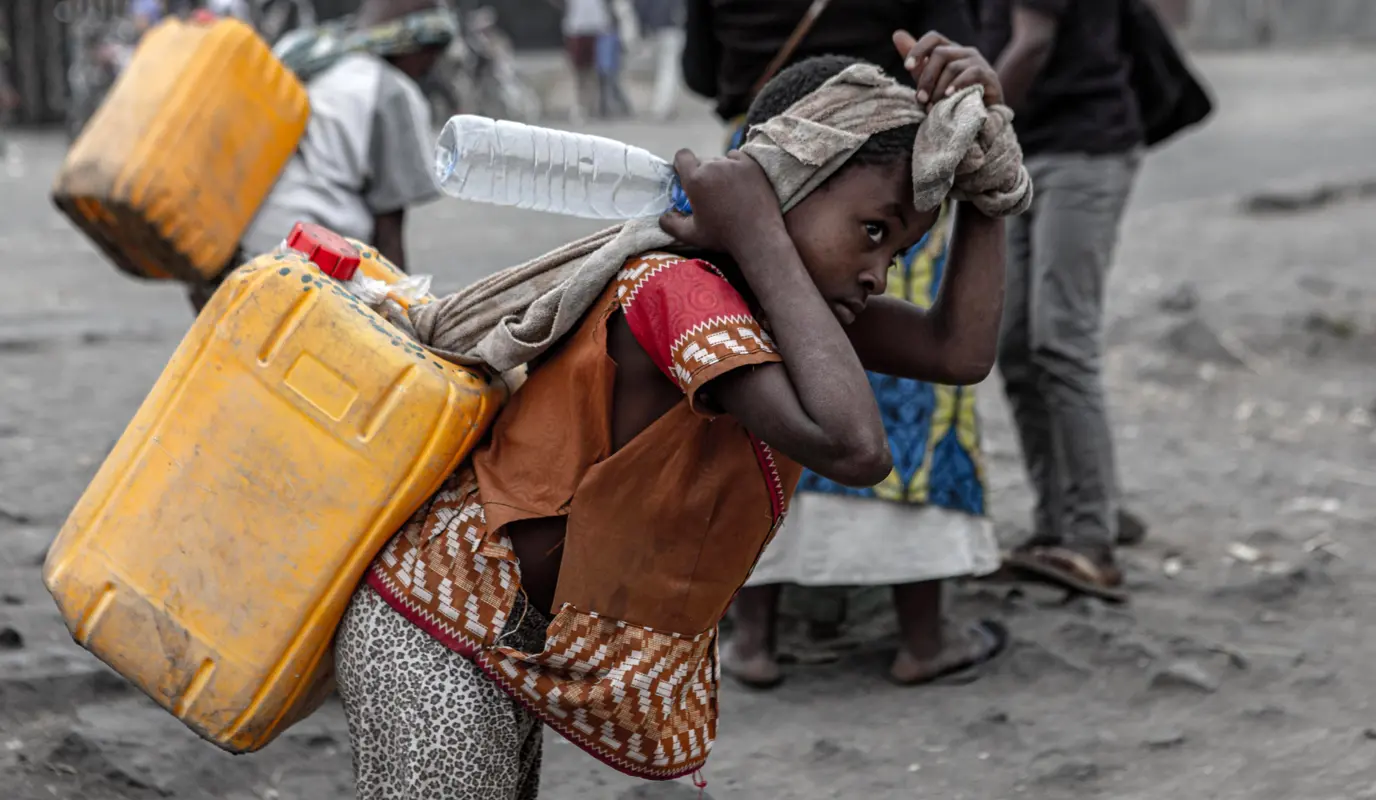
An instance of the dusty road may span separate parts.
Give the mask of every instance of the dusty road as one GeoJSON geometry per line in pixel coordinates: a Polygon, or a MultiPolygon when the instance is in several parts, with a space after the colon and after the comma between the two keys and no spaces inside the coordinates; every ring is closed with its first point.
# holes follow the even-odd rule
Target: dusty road
{"type": "MultiPolygon", "coordinates": [[[[1376,797],[1376,712],[1370,706],[1376,627],[1371,611],[1376,547],[1369,535],[1376,514],[1376,268],[1376,198],[1338,197],[1319,207],[1259,214],[1245,211],[1237,198],[1273,186],[1310,187],[1376,178],[1376,54],[1334,52],[1283,58],[1275,54],[1210,56],[1199,62],[1218,93],[1221,112],[1208,129],[1149,157],[1132,208],[1113,285],[1108,377],[1127,492],[1156,527],[1147,545],[1127,555],[1135,602],[1123,611],[1035,592],[969,587],[959,595],[961,613],[999,615],[1017,634],[1012,651],[974,684],[901,691],[881,681],[882,654],[871,646],[827,667],[797,668],[775,694],[724,690],[722,734],[707,773],[710,797],[1142,798],[1350,799],[1376,797]]],[[[191,317],[177,289],[135,283],[114,272],[48,205],[46,191],[63,149],[57,138],[18,135],[16,153],[0,171],[0,449],[0,798],[204,798],[318,800],[351,796],[346,732],[338,708],[329,707],[257,756],[232,758],[201,742],[72,644],[40,582],[38,565],[52,536],[180,339],[191,317]]],[[[590,227],[586,223],[441,202],[411,221],[414,263],[448,289],[549,247],[590,227]]],[[[638,784],[613,773],[552,736],[546,755],[545,796],[552,798],[695,797],[692,786],[638,784]]],[[[1011,536],[1025,520],[1027,498],[997,381],[982,395],[996,517],[1011,536]]],[[[678,124],[666,126],[627,124],[596,129],[666,154],[683,145],[713,152],[722,133],[702,108],[685,101],[678,124]]]]}

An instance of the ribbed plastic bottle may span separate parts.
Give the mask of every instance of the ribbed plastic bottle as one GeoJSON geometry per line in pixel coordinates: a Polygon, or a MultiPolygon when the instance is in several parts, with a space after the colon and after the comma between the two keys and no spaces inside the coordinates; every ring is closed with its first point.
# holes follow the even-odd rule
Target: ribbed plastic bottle
{"type": "Polygon", "coordinates": [[[619,220],[656,216],[672,208],[691,214],[691,208],[671,164],[643,149],[606,138],[469,115],[453,116],[442,130],[436,147],[435,174],[442,191],[459,199],[596,219],[619,220]]]}

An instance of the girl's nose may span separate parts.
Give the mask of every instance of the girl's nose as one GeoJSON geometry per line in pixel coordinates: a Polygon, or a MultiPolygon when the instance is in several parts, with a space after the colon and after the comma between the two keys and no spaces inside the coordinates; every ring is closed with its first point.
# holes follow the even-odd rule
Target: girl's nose
{"type": "Polygon", "coordinates": [[[887,289],[888,264],[886,261],[882,268],[876,268],[868,269],[860,275],[860,283],[869,296],[883,294],[887,289]]]}

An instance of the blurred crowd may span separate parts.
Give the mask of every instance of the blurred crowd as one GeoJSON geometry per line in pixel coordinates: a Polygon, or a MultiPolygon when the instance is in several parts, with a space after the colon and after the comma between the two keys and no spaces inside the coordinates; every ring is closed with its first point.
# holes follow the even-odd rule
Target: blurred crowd
{"type": "Polygon", "coordinates": [[[651,52],[655,67],[653,98],[648,111],[651,118],[662,121],[672,116],[679,83],[679,61],[683,43],[684,6],[682,0],[583,0],[562,0],[563,10],[562,27],[569,59],[574,72],[576,88],[574,110],[574,120],[586,117],[617,118],[632,116],[635,112],[628,99],[623,84],[623,66],[628,52],[642,47],[651,52]]]}

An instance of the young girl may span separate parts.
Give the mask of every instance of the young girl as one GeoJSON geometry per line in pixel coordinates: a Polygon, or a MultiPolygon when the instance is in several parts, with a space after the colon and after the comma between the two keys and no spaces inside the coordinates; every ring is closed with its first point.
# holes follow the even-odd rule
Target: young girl
{"type": "MultiPolygon", "coordinates": [[[[760,97],[805,83],[818,87],[778,117],[756,128],[740,154],[704,163],[681,151],[675,166],[696,213],[660,221],[679,249],[632,256],[594,301],[563,295],[554,315],[576,310],[578,323],[531,365],[529,378],[495,422],[490,438],[380,554],[340,626],[336,648],[339,684],[350,722],[359,798],[525,798],[537,796],[542,722],[596,757],[629,774],[663,780],[700,770],[713,743],[717,713],[716,624],[780,522],[803,465],[847,485],[873,484],[890,472],[888,444],[864,368],[948,383],[977,383],[993,365],[1003,283],[1003,216],[1025,209],[1031,191],[993,72],[976,52],[929,33],[920,43],[901,33],[894,38],[917,78],[917,94],[865,64],[824,76],[808,61],[782,73],[760,97]],[[889,263],[928,232],[952,183],[960,202],[950,268],[940,297],[929,311],[883,296],[889,263]]],[[[425,317],[414,327],[427,340],[436,320],[425,317]]],[[[647,241],[661,241],[633,223],[626,228],[647,241]]]]}
{"type": "MultiPolygon", "coordinates": [[[[948,616],[944,585],[949,579],[993,573],[1001,560],[992,522],[985,514],[985,490],[974,387],[942,385],[873,372],[868,375],[885,427],[895,469],[878,485],[856,489],[805,471],[785,526],[771,543],[731,608],[732,636],[723,651],[723,671],[751,688],[769,689],[784,681],[778,658],[780,623],[788,618],[806,620],[809,634],[829,630],[804,645],[824,648],[862,617],[846,607],[871,606],[880,592],[891,596],[898,623],[898,650],[887,675],[898,685],[917,685],[973,669],[998,655],[1006,645],[1008,632],[994,619],[956,626],[948,616]]],[[[894,259],[887,276],[887,295],[926,307],[937,299],[945,270],[950,218],[947,212],[916,247],[894,259]]],[[[766,122],[815,87],[801,84],[791,96],[775,92],[750,107],[748,118],[732,133],[732,146],[739,146],[749,125],[766,122]]],[[[857,59],[830,54],[838,71],[857,59]]]]}

